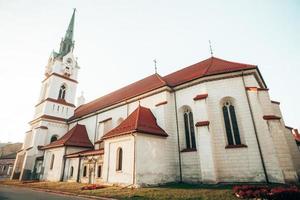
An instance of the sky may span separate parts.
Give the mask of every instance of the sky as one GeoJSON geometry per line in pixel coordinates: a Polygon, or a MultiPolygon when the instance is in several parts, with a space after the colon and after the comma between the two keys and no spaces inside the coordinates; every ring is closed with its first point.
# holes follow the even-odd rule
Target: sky
{"type": "Polygon", "coordinates": [[[78,97],[83,90],[87,102],[154,73],[153,59],[157,59],[158,74],[165,75],[210,57],[209,40],[211,40],[214,56],[227,60],[258,65],[266,83],[272,100],[281,101],[280,105],[286,125],[296,128],[300,128],[300,78],[300,0],[293,0],[225,0],[212,0],[208,1],[196,0],[83,0],[52,0],[46,1],[24,0],[0,0],[0,104],[1,108],[0,119],[0,142],[22,142],[26,131],[30,129],[28,122],[33,119],[34,107],[37,103],[46,64],[53,49],[58,50],[60,41],[66,31],[73,9],[77,9],[74,34],[75,42],[75,48],[74,52],[81,68],[79,72],[79,83],[77,91],[78,97]]]}

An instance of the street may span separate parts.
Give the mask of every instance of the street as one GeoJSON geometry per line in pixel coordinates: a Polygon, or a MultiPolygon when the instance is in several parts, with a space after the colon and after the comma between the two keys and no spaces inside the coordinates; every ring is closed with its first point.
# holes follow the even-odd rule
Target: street
{"type": "Polygon", "coordinates": [[[72,196],[68,196],[64,195],[51,193],[38,191],[33,190],[26,188],[14,187],[10,186],[0,185],[0,200],[86,200],[89,198],[84,198],[72,196]]]}

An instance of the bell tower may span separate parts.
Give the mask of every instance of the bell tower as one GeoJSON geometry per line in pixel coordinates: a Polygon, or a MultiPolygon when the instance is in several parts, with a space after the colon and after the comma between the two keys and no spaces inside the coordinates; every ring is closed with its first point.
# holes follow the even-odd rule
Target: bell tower
{"type": "Polygon", "coordinates": [[[74,39],[73,41],[74,32],[75,14],[76,10],[74,9],[68,28],[65,35],[61,40],[59,52],[52,51],[45,69],[45,76],[42,82],[40,94],[37,105],[36,104],[33,120],[29,122],[30,126],[30,130],[26,132],[22,149],[17,155],[11,178],[23,180],[30,179],[42,179],[43,169],[42,165],[44,157],[43,151],[39,148],[48,144],[63,136],[68,130],[67,118],[68,120],[74,114],[75,106],[75,101],[77,85],[77,78],[79,67],[76,58],[73,53],[74,47],[74,39]]]}
{"type": "Polygon", "coordinates": [[[76,10],[74,9],[68,28],[65,35],[62,39],[60,44],[60,48],[59,52],[52,51],[45,70],[45,77],[42,84],[40,95],[39,102],[36,106],[35,114],[34,118],[45,117],[50,116],[65,119],[67,119],[72,116],[75,108],[75,100],[77,84],[77,75],[79,68],[77,61],[77,58],[73,55],[74,45],[73,35],[74,33],[74,28],[75,14],[76,10]]]}

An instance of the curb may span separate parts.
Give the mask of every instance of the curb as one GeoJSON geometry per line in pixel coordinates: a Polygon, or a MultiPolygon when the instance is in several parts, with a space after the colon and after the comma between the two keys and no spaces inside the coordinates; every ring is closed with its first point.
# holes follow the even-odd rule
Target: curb
{"type": "Polygon", "coordinates": [[[19,187],[29,189],[35,191],[46,192],[56,194],[64,195],[69,196],[73,196],[77,197],[93,199],[102,200],[117,200],[117,199],[105,197],[94,196],[90,195],[83,194],[79,194],[67,192],[55,190],[45,189],[40,188],[36,188],[26,187],[18,185],[19,186],[14,185],[10,185],[2,184],[10,187],[19,187]]]}
{"type": "Polygon", "coordinates": [[[44,189],[36,188],[28,188],[36,191],[45,192],[57,194],[69,196],[73,196],[85,198],[101,200],[115,200],[117,199],[103,197],[93,196],[83,194],[79,194],[67,192],[55,190],[44,189]]]}

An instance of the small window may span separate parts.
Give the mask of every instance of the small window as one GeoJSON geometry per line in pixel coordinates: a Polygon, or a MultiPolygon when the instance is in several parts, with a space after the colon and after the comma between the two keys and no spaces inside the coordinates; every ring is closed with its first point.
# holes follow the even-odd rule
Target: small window
{"type": "Polygon", "coordinates": [[[195,133],[194,129],[193,114],[190,110],[186,110],[184,113],[184,125],[185,129],[186,143],[186,148],[189,149],[196,149],[195,133]]]}
{"type": "Polygon", "coordinates": [[[118,148],[117,153],[117,160],[116,165],[117,163],[116,168],[117,171],[121,171],[122,169],[122,162],[123,152],[122,148],[118,148]]]}
{"type": "Polygon", "coordinates": [[[65,99],[66,91],[66,87],[67,86],[63,85],[60,87],[58,99],[65,99]]]}
{"type": "Polygon", "coordinates": [[[70,177],[73,177],[73,172],[74,170],[73,165],[70,169],[70,177]]]}
{"type": "Polygon", "coordinates": [[[51,138],[50,143],[51,143],[57,140],[57,136],[55,135],[54,134],[51,138]]]}
{"type": "Polygon", "coordinates": [[[53,169],[55,156],[54,155],[53,153],[51,157],[50,170],[52,170],[53,169]]]}
{"type": "Polygon", "coordinates": [[[223,113],[226,132],[227,137],[228,145],[240,145],[241,143],[240,135],[238,125],[236,116],[235,109],[231,102],[230,101],[226,101],[223,106],[223,113]]]}
{"type": "Polygon", "coordinates": [[[84,166],[83,173],[83,177],[86,177],[87,175],[87,166],[84,166]]]}
{"type": "Polygon", "coordinates": [[[97,176],[99,179],[101,177],[102,173],[102,165],[98,165],[97,176]]]}

